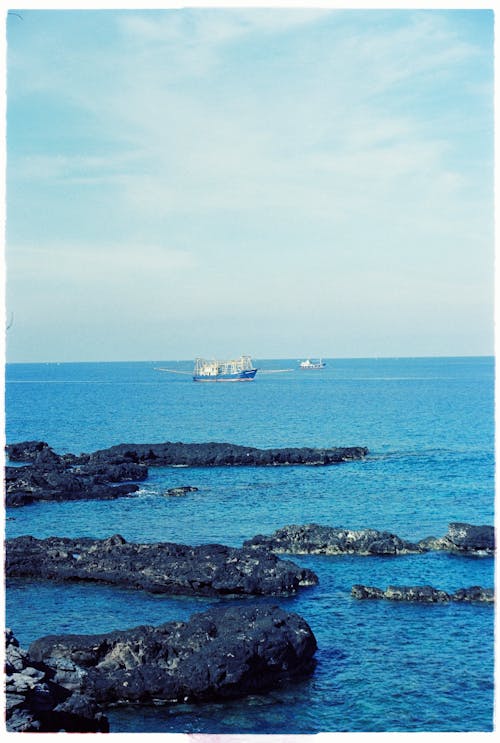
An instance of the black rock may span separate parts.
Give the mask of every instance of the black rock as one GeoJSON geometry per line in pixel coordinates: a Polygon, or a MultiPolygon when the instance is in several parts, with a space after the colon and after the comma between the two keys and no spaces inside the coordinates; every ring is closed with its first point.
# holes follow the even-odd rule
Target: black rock
{"type": "Polygon", "coordinates": [[[446,592],[427,585],[423,586],[389,586],[385,591],[379,588],[357,584],[352,587],[351,594],[356,599],[386,599],[396,601],[427,603],[437,603],[460,602],[470,603],[477,602],[490,604],[494,602],[494,590],[477,586],[459,589],[452,594],[446,592]]]}
{"type": "Polygon", "coordinates": [[[149,466],[186,466],[195,467],[218,466],[260,466],[283,465],[326,465],[364,458],[369,451],[364,447],[332,448],[319,449],[307,447],[274,449],[261,449],[227,443],[198,443],[167,442],[155,444],[122,444],[98,451],[90,455],[90,461],[128,461],[144,463],[149,466]]]}
{"type": "Polygon", "coordinates": [[[483,525],[478,526],[460,522],[452,522],[449,525],[447,534],[439,538],[429,537],[418,543],[423,549],[430,550],[443,550],[455,553],[469,555],[493,555],[495,550],[495,535],[493,526],[483,525]]]}
{"type": "Polygon", "coordinates": [[[190,492],[194,492],[198,491],[198,488],[193,486],[182,486],[170,488],[166,491],[166,495],[171,496],[177,497],[178,496],[182,496],[190,492]]]}
{"type": "Polygon", "coordinates": [[[267,551],[233,548],[218,544],[204,545],[193,547],[172,543],[155,543],[143,544],[127,543],[119,534],[104,540],[86,538],[74,539],[54,537],[39,540],[29,535],[6,540],[6,576],[65,581],[98,581],[161,594],[214,595],[276,595],[294,593],[301,587],[318,584],[318,577],[310,570],[301,568],[289,561],[280,559],[267,551]]]}
{"type": "Polygon", "coordinates": [[[139,486],[134,481],[144,480],[147,476],[147,466],[128,462],[122,463],[90,464],[72,455],[57,455],[45,442],[25,442],[6,447],[9,458],[13,461],[28,461],[32,464],[16,467],[5,467],[5,491],[6,505],[11,507],[25,505],[42,500],[70,500],[93,499],[109,500],[136,492],[139,486]]]}
{"type": "Polygon", "coordinates": [[[109,732],[108,720],[98,711],[95,701],[91,695],[84,696],[74,689],[67,688],[56,680],[57,673],[50,665],[36,660],[20,647],[11,630],[7,629],[6,634],[5,669],[6,673],[6,728],[8,732],[109,732]]]}
{"type": "Polygon", "coordinates": [[[278,530],[269,536],[258,535],[245,542],[244,546],[261,549],[268,549],[275,553],[306,554],[331,554],[394,555],[416,553],[423,551],[416,544],[408,542],[388,532],[370,529],[354,530],[311,524],[301,526],[295,525],[286,526],[278,530]]]}
{"type": "Polygon", "coordinates": [[[140,444],[122,444],[89,454],[57,454],[43,441],[28,441],[6,446],[7,455],[12,462],[30,462],[26,467],[6,467],[6,506],[20,506],[40,500],[112,499],[136,492],[140,488],[136,483],[147,478],[149,466],[187,466],[196,467],[219,466],[322,465],[328,465],[365,457],[368,450],[363,447],[316,449],[310,448],[260,449],[223,443],[190,444],[180,443],[140,444]]]}
{"type": "Polygon", "coordinates": [[[447,534],[442,538],[429,537],[416,543],[409,542],[389,532],[370,529],[352,530],[315,524],[291,525],[279,529],[270,536],[258,535],[243,543],[248,547],[270,550],[275,553],[304,554],[329,554],[396,555],[441,550],[464,555],[492,555],[495,549],[494,538],[494,526],[476,526],[463,523],[451,523],[447,534]]]}
{"type": "Polygon", "coordinates": [[[277,607],[246,606],[216,609],[192,616],[188,622],[169,622],[158,627],[144,626],[128,630],[88,636],[74,635],[49,636],[35,641],[28,649],[32,657],[57,669],[62,663],[67,683],[85,697],[89,695],[101,706],[120,704],[150,704],[214,700],[261,692],[313,672],[316,641],[308,624],[296,614],[288,613],[277,607]],[[76,669],[73,675],[67,673],[68,663],[76,669]]]}
{"type": "Polygon", "coordinates": [[[11,461],[24,462],[30,462],[39,457],[42,452],[49,450],[51,451],[49,446],[46,442],[38,441],[27,441],[6,446],[6,453],[11,461]]]}

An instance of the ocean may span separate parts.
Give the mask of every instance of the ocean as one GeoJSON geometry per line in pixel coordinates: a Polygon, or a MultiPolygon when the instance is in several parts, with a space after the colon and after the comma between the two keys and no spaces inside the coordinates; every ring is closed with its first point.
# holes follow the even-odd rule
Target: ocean
{"type": "MultiPolygon", "coordinates": [[[[6,443],[43,439],[57,452],[89,452],[119,443],[188,442],[227,442],[264,448],[294,446],[367,446],[367,460],[326,467],[156,468],[134,496],[110,501],[46,503],[7,510],[6,536],[88,536],[103,538],[118,533],[131,542],[173,541],[192,545],[217,542],[235,546],[257,534],[269,534],[284,525],[314,523],[335,526],[388,530],[407,540],[444,535],[451,521],[494,524],[494,360],[491,356],[458,358],[330,359],[323,370],[299,370],[297,360],[258,360],[256,381],[243,384],[194,384],[189,376],[156,372],[158,366],[191,371],[191,361],[10,364],[5,369],[6,443]],[[194,485],[199,489],[180,498],[165,498],[167,487],[194,485]],[[292,368],[292,372],[265,374],[266,370],[292,368]]],[[[333,556],[291,556],[293,561],[318,573],[320,583],[292,597],[256,599],[299,613],[309,623],[318,641],[317,666],[311,678],[268,693],[220,703],[108,710],[111,732],[246,734],[311,734],[322,732],[465,732],[493,730],[494,662],[494,609],[487,605],[416,605],[384,601],[358,601],[349,595],[354,583],[376,586],[428,584],[449,591],[474,585],[494,587],[494,560],[437,553],[391,557],[333,556]]],[[[6,620],[23,647],[42,635],[62,633],[94,633],[183,619],[220,603],[257,600],[166,597],[108,586],[40,583],[16,580],[6,585],[6,620]]]]}

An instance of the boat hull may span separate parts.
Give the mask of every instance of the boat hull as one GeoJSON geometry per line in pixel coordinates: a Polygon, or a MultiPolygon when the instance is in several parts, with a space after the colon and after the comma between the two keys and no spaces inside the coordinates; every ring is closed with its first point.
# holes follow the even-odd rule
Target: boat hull
{"type": "Polygon", "coordinates": [[[251,369],[231,374],[205,375],[193,375],[193,381],[198,382],[239,382],[252,381],[256,375],[257,369],[251,369]]]}

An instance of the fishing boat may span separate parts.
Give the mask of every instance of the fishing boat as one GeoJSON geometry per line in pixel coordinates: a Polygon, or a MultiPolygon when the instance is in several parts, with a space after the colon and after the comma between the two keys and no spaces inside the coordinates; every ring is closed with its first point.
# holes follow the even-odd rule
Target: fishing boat
{"type": "Polygon", "coordinates": [[[320,369],[325,367],[327,365],[320,359],[312,362],[309,358],[304,361],[300,362],[300,369],[320,369]]]}
{"type": "Polygon", "coordinates": [[[243,355],[236,359],[226,360],[207,360],[199,357],[195,359],[193,377],[193,381],[198,382],[232,382],[253,381],[258,369],[254,367],[250,356],[243,355]]]}
{"type": "MultiPolygon", "coordinates": [[[[209,360],[199,357],[195,359],[193,372],[181,369],[176,369],[160,367],[155,367],[155,371],[166,372],[173,374],[192,376],[193,381],[198,382],[228,382],[251,381],[253,380],[258,370],[253,364],[251,357],[247,355],[243,355],[238,358],[230,360],[209,360]]],[[[286,368],[282,369],[262,369],[260,374],[274,374],[295,371],[291,368],[286,368]]]]}

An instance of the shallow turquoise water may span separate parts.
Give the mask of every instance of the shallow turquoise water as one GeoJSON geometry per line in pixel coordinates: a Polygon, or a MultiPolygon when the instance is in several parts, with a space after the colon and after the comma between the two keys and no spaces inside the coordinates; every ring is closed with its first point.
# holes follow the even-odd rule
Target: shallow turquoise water
{"type": "MultiPolygon", "coordinates": [[[[324,468],[160,468],[152,471],[137,496],[112,502],[50,503],[8,510],[7,537],[23,534],[107,537],[116,532],[133,541],[221,542],[237,546],[256,533],[268,533],[286,524],[314,522],[336,526],[385,528],[409,540],[444,534],[450,521],[492,524],[494,519],[493,394],[494,367],[492,358],[436,359],[335,360],[322,371],[263,375],[244,385],[194,385],[188,377],[157,373],[153,367],[176,362],[105,364],[9,365],[6,384],[7,442],[44,439],[57,451],[90,451],[121,442],[186,441],[226,441],[263,447],[366,445],[371,452],[366,461],[324,468]],[[182,498],[164,498],[168,486],[192,484],[200,489],[182,498]]],[[[393,558],[297,556],[293,560],[318,572],[320,584],[293,597],[271,600],[306,617],[318,640],[317,667],[312,678],[270,694],[219,704],[136,710],[115,710],[109,714],[114,732],[304,733],[346,731],[491,731],[493,704],[493,608],[486,606],[419,606],[357,601],[350,597],[351,585],[428,584],[447,590],[473,585],[493,586],[493,560],[431,554],[393,558]]],[[[6,590],[7,620],[24,646],[40,635],[59,632],[95,632],[184,618],[218,602],[206,599],[160,597],[103,586],[35,584],[15,580],[6,590]]],[[[296,361],[261,362],[266,368],[290,368],[296,361]]]]}

